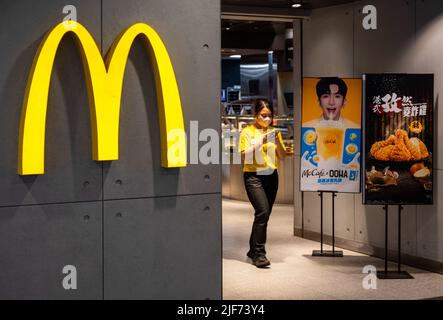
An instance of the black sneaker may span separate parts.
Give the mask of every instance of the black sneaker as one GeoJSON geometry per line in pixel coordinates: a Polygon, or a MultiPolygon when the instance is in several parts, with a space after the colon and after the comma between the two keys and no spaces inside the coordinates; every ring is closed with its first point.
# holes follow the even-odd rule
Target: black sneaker
{"type": "Polygon", "coordinates": [[[258,268],[264,268],[270,265],[271,264],[269,260],[264,256],[259,256],[253,259],[253,264],[258,268]]]}
{"type": "Polygon", "coordinates": [[[248,258],[253,259],[254,259],[255,255],[250,251],[248,251],[246,255],[247,255],[248,258]]]}

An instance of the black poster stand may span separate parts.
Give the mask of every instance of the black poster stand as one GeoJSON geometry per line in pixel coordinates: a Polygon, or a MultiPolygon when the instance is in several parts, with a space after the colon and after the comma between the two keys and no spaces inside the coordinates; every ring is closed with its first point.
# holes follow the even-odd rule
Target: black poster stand
{"type": "Polygon", "coordinates": [[[403,209],[402,205],[398,205],[398,250],[397,255],[398,253],[397,261],[398,263],[397,270],[388,271],[388,205],[385,205],[383,209],[385,212],[385,260],[384,271],[377,271],[377,277],[380,279],[415,279],[406,271],[401,271],[401,213],[403,209]]]}
{"type": "Polygon", "coordinates": [[[320,191],[319,194],[320,198],[320,202],[321,210],[320,208],[321,220],[321,235],[320,233],[321,239],[321,250],[313,250],[312,256],[327,257],[343,257],[343,251],[339,251],[335,250],[335,197],[337,196],[336,192],[326,192],[327,193],[332,193],[332,251],[330,250],[323,250],[323,194],[326,191],[320,191]]]}

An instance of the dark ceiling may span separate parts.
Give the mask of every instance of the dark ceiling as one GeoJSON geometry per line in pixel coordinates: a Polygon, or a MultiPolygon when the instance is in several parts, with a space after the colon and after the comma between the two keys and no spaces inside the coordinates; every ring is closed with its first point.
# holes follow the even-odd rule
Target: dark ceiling
{"type": "Polygon", "coordinates": [[[293,24],[289,23],[285,23],[266,21],[258,21],[236,20],[224,19],[221,21],[222,31],[240,32],[257,33],[270,33],[283,32],[286,26],[290,27],[293,24]]]}
{"type": "Polygon", "coordinates": [[[222,19],[222,48],[230,48],[259,49],[268,50],[272,44],[276,33],[280,32],[284,32],[285,27],[285,23],[281,23],[264,21],[242,21],[228,20],[222,19]]]}
{"type": "MultiPolygon", "coordinates": [[[[276,35],[284,33],[286,28],[291,28],[292,24],[287,22],[263,21],[223,19],[221,20],[222,40],[222,48],[225,49],[222,53],[224,55],[229,55],[233,53],[254,54],[256,50],[261,50],[266,53],[270,48],[276,35]]],[[[295,12],[300,9],[293,9],[291,4],[302,3],[301,9],[311,10],[354,2],[357,0],[221,0],[222,6],[232,6],[259,7],[266,11],[266,8],[270,8],[269,10],[291,11],[295,12]]]]}
{"type": "Polygon", "coordinates": [[[302,2],[302,9],[316,9],[331,6],[343,4],[357,1],[355,0],[221,0],[221,5],[230,5],[253,6],[265,7],[278,8],[292,8],[292,4],[302,2]]]}

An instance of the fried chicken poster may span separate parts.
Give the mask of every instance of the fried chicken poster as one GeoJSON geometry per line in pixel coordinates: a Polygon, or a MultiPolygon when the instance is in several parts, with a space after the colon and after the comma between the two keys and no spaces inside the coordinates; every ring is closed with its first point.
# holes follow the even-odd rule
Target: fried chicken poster
{"type": "Polygon", "coordinates": [[[301,191],[329,191],[355,193],[360,192],[360,184],[361,132],[361,116],[362,86],[361,79],[343,79],[336,77],[326,78],[305,78],[303,84],[303,93],[301,157],[301,191]]]}
{"type": "Polygon", "coordinates": [[[387,204],[392,205],[433,204],[433,96],[434,76],[430,74],[367,74],[363,76],[364,94],[364,148],[363,167],[365,171],[364,196],[364,204],[387,204]]]}

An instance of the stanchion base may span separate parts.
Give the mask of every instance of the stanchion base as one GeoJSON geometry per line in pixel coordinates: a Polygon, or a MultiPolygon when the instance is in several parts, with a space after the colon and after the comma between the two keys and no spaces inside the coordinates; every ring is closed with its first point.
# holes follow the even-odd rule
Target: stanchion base
{"type": "Polygon", "coordinates": [[[343,257],[343,251],[342,251],[334,250],[336,251],[328,250],[322,250],[324,251],[318,250],[313,250],[312,255],[313,256],[330,257],[343,257]]]}
{"type": "Polygon", "coordinates": [[[388,272],[382,271],[377,271],[377,278],[380,279],[413,279],[415,278],[406,271],[399,271],[401,272],[395,271],[386,271],[388,272]]]}

